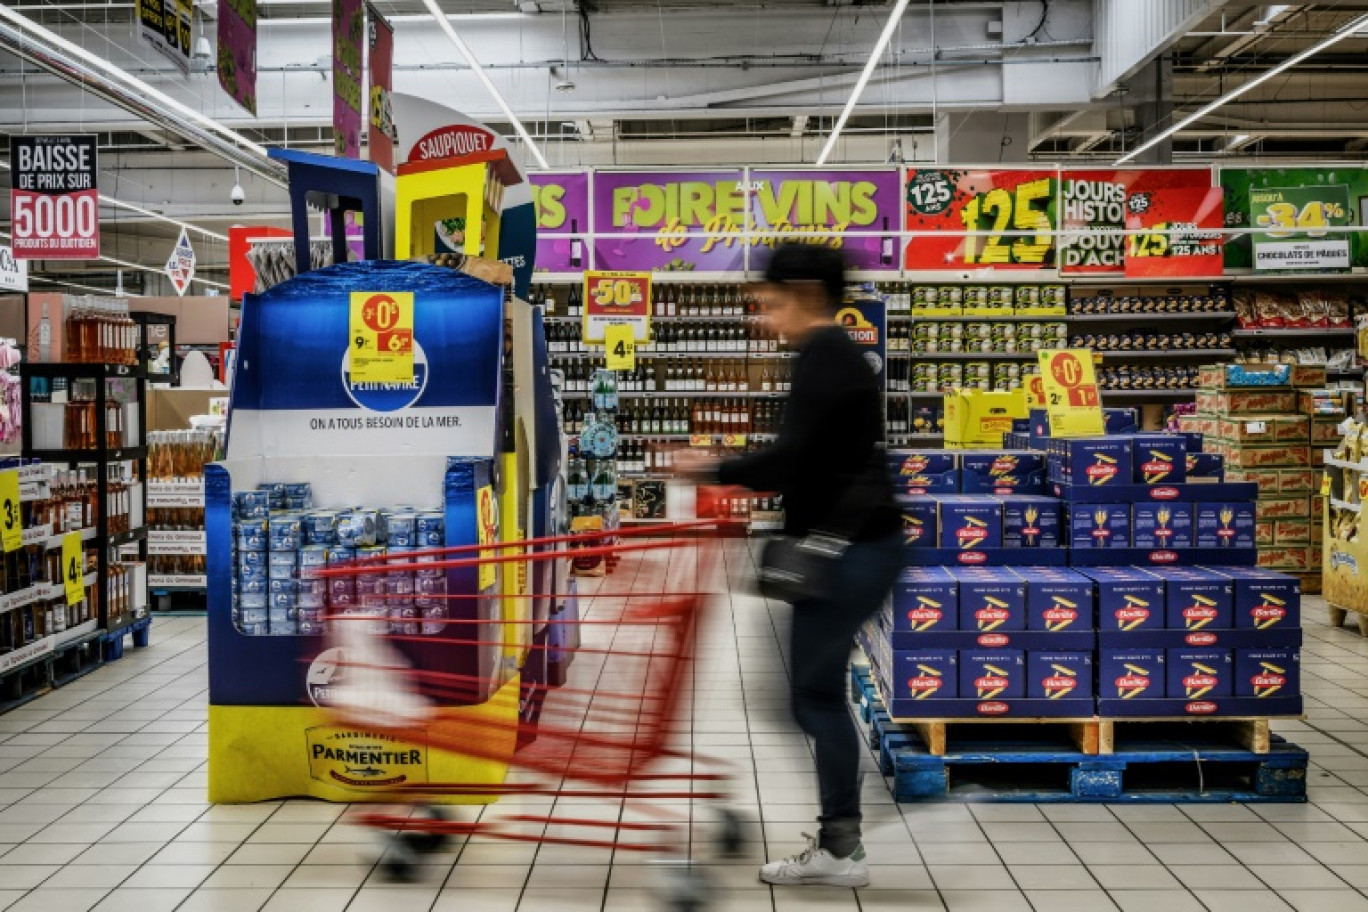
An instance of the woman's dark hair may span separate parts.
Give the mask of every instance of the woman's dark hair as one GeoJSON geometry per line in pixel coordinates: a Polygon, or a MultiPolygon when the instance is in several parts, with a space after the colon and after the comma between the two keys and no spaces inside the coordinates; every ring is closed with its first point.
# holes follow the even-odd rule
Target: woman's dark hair
{"type": "Polygon", "coordinates": [[[781,284],[799,282],[818,282],[824,287],[828,307],[834,310],[841,306],[845,291],[845,259],[839,251],[825,246],[786,242],[777,247],[772,254],[765,268],[764,280],[770,283],[781,284]]]}

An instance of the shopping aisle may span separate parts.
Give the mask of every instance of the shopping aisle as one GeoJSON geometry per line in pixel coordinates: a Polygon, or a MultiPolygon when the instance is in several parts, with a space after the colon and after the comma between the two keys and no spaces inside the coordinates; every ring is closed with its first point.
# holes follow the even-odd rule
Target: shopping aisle
{"type": "MultiPolygon", "coordinates": [[[[707,867],[724,892],[716,908],[732,910],[928,909],[1062,912],[1298,909],[1302,912],[1368,911],[1368,645],[1356,632],[1329,630],[1320,600],[1308,598],[1303,669],[1310,721],[1280,729],[1312,752],[1311,804],[1300,806],[1145,806],[895,805],[877,775],[866,781],[867,836],[874,885],[866,890],[761,887],[755,868],[764,857],[796,852],[815,812],[808,746],[787,721],[782,641],[786,609],[735,593],[708,629],[695,675],[692,739],[696,749],[737,763],[743,803],[764,825],[748,859],[707,867]]],[[[150,649],[126,652],[124,660],[0,718],[0,908],[18,912],[283,910],[287,912],[644,910],[655,908],[645,891],[656,875],[649,864],[595,850],[474,840],[432,860],[419,884],[387,885],[375,869],[367,833],[338,821],[345,808],[305,800],[210,808],[204,801],[206,665],[203,620],[157,619],[150,649]]],[[[630,559],[604,585],[609,592],[656,578],[630,559]]],[[[727,553],[734,589],[740,589],[749,555],[737,546],[727,553]]],[[[579,816],[617,816],[618,808],[600,802],[559,808],[579,816]]],[[[579,683],[595,679],[602,663],[583,656],[575,668],[579,683]]],[[[485,813],[528,811],[533,800],[485,813]]],[[[694,843],[703,851],[707,830],[700,829],[694,843]]]]}

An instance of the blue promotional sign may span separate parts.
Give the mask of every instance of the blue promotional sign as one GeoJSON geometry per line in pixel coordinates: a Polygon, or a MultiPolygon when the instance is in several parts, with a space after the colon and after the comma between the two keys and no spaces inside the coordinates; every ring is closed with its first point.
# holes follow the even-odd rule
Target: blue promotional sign
{"type": "Polygon", "coordinates": [[[860,348],[877,377],[880,388],[886,388],[888,374],[886,344],[887,319],[886,306],[882,300],[871,298],[861,298],[844,305],[838,312],[836,319],[860,348]]]}

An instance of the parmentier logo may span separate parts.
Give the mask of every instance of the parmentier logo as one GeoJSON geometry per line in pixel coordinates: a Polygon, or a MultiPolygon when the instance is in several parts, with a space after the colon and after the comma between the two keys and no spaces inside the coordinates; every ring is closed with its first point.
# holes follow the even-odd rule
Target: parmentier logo
{"type": "Polygon", "coordinates": [[[428,359],[420,343],[414,338],[413,345],[413,381],[409,383],[357,383],[352,381],[350,370],[350,348],[345,349],[341,360],[340,375],[343,388],[350,399],[360,408],[375,412],[394,412],[410,406],[421,397],[427,385],[429,377],[428,359]]]}

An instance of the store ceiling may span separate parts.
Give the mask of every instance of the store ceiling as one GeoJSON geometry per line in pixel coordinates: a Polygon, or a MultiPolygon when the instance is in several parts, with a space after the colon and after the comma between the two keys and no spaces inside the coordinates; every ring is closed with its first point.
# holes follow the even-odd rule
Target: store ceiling
{"type": "MultiPolygon", "coordinates": [[[[1368,12],[1368,1],[1273,4],[1203,0],[1032,0],[1007,2],[913,0],[892,47],[848,125],[832,162],[929,161],[940,155],[981,161],[1044,160],[1110,162],[1147,135],[1144,127],[1155,115],[1172,122],[1368,12]],[[1170,82],[1155,83],[1154,57],[1171,62],[1170,82]],[[1171,114],[1153,106],[1154,86],[1174,103],[1171,114]]],[[[555,166],[812,163],[887,17],[887,0],[439,0],[555,166]]],[[[258,144],[331,149],[328,0],[261,0],[259,110],[253,118],[227,100],[209,72],[176,75],[133,37],[131,0],[5,0],[6,5],[113,62],[258,144]]],[[[235,172],[169,124],[155,126],[0,51],[0,133],[79,129],[100,134],[104,192],[219,232],[234,221],[283,222],[286,202],[278,187],[243,174],[248,203],[239,209],[225,205],[235,172]]],[[[1229,161],[1282,157],[1362,160],[1368,148],[1368,37],[1364,35],[1269,81],[1174,138],[1174,161],[1229,161]]],[[[422,0],[377,0],[377,7],[397,21],[397,90],[442,101],[507,131],[509,127],[426,15],[422,0]]],[[[118,258],[144,262],[163,261],[177,228],[123,212],[105,210],[105,248],[118,258]]],[[[206,243],[200,262],[213,276],[227,259],[221,244],[206,243]]],[[[200,0],[202,28],[214,35],[217,0],[200,0]]]]}

